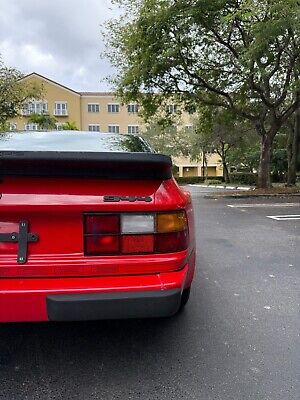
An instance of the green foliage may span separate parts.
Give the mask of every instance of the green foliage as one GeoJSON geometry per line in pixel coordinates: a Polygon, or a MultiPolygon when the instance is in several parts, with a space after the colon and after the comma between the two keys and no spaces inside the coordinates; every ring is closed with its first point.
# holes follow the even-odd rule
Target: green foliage
{"type": "Polygon", "coordinates": [[[239,184],[250,185],[256,185],[257,181],[257,175],[253,173],[247,172],[236,172],[230,174],[231,180],[231,182],[239,184]]]}
{"type": "Polygon", "coordinates": [[[175,177],[176,180],[178,184],[182,185],[187,184],[193,184],[202,183],[204,182],[204,178],[202,177],[175,177]]]}
{"type": "Polygon", "coordinates": [[[108,33],[106,37],[107,55],[118,70],[118,74],[113,78],[112,82],[125,102],[138,101],[142,106],[142,115],[147,121],[157,113],[163,116],[166,102],[171,101],[196,110],[204,106],[221,107],[248,121],[260,136],[263,142],[260,164],[260,184],[268,186],[269,162],[262,162],[265,156],[269,159],[273,139],[280,128],[296,110],[300,101],[300,84],[295,72],[300,70],[300,9],[298,0],[243,0],[239,1],[217,0],[115,0],[127,11],[119,19],[108,22],[108,33]]]}
{"type": "Polygon", "coordinates": [[[198,117],[195,121],[195,130],[197,134],[197,141],[200,148],[208,150],[211,152],[217,152],[222,160],[223,166],[227,167],[227,158],[228,154],[232,148],[240,146],[249,130],[251,134],[251,129],[247,126],[246,122],[237,118],[230,110],[226,110],[219,108],[203,107],[198,115],[198,117]]]}
{"type": "MultiPolygon", "coordinates": [[[[176,180],[178,184],[191,184],[204,183],[206,179],[205,177],[176,177],[176,180]]],[[[207,182],[216,181],[218,185],[224,181],[223,177],[207,177],[207,182]]]]}
{"type": "Polygon", "coordinates": [[[76,124],[76,122],[72,121],[74,122],[67,121],[67,122],[63,124],[61,128],[63,129],[61,130],[79,130],[76,124]]]}
{"type": "Polygon", "coordinates": [[[241,141],[238,146],[233,146],[227,156],[227,160],[231,168],[241,172],[241,171],[254,173],[253,172],[258,170],[260,155],[260,146],[259,141],[257,136],[251,135],[245,135],[241,141]]]}
{"type": "Polygon", "coordinates": [[[3,123],[1,124],[0,125],[0,132],[6,132],[10,130],[10,127],[9,123],[3,123]]]}
{"type": "MultiPolygon", "coordinates": [[[[243,141],[240,145],[233,148],[228,155],[228,161],[231,167],[234,167],[237,171],[237,178],[235,173],[231,174],[235,179],[239,179],[240,174],[246,174],[246,179],[242,178],[243,181],[248,180],[248,172],[253,174],[258,168],[260,151],[259,148],[259,144],[257,139],[254,135],[250,140],[246,136],[247,141],[243,141]]],[[[286,146],[287,138],[286,133],[278,134],[273,144],[273,148],[271,160],[271,177],[273,182],[283,182],[285,179],[288,166],[286,146]]],[[[250,185],[253,181],[250,174],[250,185]]]]}
{"type": "Polygon", "coordinates": [[[173,165],[172,168],[172,173],[174,177],[178,177],[179,173],[179,167],[175,165],[173,165]]]}
{"type": "Polygon", "coordinates": [[[287,176],[288,164],[287,144],[288,140],[288,132],[286,129],[282,129],[275,139],[273,145],[271,163],[271,178],[273,182],[284,182],[287,176]]]}
{"type": "Polygon", "coordinates": [[[213,178],[213,179],[208,178],[205,182],[206,184],[211,185],[218,185],[220,184],[220,180],[218,179],[213,178]]]}
{"type": "MultiPolygon", "coordinates": [[[[120,72],[114,82],[125,100],[138,100],[143,103],[145,116],[153,115],[166,98],[175,98],[198,107],[199,103],[218,105],[231,109],[243,116],[252,117],[260,113],[262,105],[267,106],[280,99],[285,89],[294,90],[292,77],[288,80],[286,89],[284,80],[292,64],[299,61],[299,5],[297,0],[274,0],[229,2],[224,0],[199,1],[191,0],[182,1],[168,0],[132,0],[132,2],[117,0],[131,15],[131,19],[121,17],[108,23],[109,33],[106,38],[108,47],[107,55],[120,72]],[[266,86],[267,82],[271,91],[268,100],[266,86]],[[148,96],[159,91],[165,96],[148,96]]],[[[283,104],[280,100],[279,108],[283,104]]]]}
{"type": "Polygon", "coordinates": [[[48,115],[42,114],[32,113],[28,119],[29,122],[37,124],[39,129],[44,130],[51,130],[56,128],[56,124],[57,120],[55,118],[48,115]]]}
{"type": "Polygon", "coordinates": [[[141,134],[150,144],[157,152],[172,156],[187,156],[191,155],[193,145],[194,131],[187,129],[180,129],[174,125],[169,125],[165,126],[158,123],[153,123],[148,125],[146,129],[141,134]]]}
{"type": "Polygon", "coordinates": [[[30,98],[39,98],[42,93],[42,87],[37,85],[34,83],[30,83],[20,80],[23,76],[19,71],[13,68],[6,67],[0,59],[0,125],[3,128],[8,120],[17,116],[24,103],[30,98]]]}

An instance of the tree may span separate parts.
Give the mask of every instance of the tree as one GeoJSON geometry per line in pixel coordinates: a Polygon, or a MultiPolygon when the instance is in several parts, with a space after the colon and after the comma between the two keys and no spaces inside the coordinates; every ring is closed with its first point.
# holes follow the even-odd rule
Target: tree
{"type": "Polygon", "coordinates": [[[68,121],[62,125],[62,130],[79,130],[76,124],[76,122],[72,122],[68,121]]]}
{"type": "Polygon", "coordinates": [[[271,174],[273,182],[283,182],[286,180],[288,167],[287,152],[286,144],[287,140],[287,136],[284,129],[282,127],[279,132],[276,136],[274,140],[272,148],[271,167],[271,174]]]}
{"type": "Polygon", "coordinates": [[[22,106],[29,98],[40,97],[42,93],[42,87],[34,83],[24,82],[21,78],[23,77],[22,73],[17,70],[13,68],[6,67],[0,59],[0,126],[4,127],[9,119],[17,116],[22,106]]]}
{"type": "Polygon", "coordinates": [[[133,100],[141,102],[145,118],[156,113],[160,106],[167,98],[171,98],[197,109],[203,105],[227,109],[250,122],[259,136],[261,142],[258,187],[267,187],[271,186],[270,175],[270,166],[272,143],[281,126],[290,118],[300,104],[299,92],[300,86],[293,71],[300,69],[300,9],[298,0],[140,0],[114,0],[126,9],[126,14],[108,24],[109,30],[106,40],[108,47],[107,55],[119,71],[113,82],[120,96],[127,102],[133,100]],[[160,92],[160,96],[152,94],[160,92]]]}
{"type": "Polygon", "coordinates": [[[2,132],[6,132],[10,130],[10,124],[6,122],[1,124],[0,122],[0,133],[2,132]]]}
{"type": "Polygon", "coordinates": [[[37,124],[39,129],[44,130],[48,130],[55,129],[57,120],[53,117],[49,116],[51,115],[34,113],[32,114],[31,114],[28,120],[29,122],[37,124]]]}
{"type": "Polygon", "coordinates": [[[179,157],[182,156],[187,157],[198,162],[202,159],[202,167],[203,175],[208,176],[208,164],[207,157],[213,152],[210,140],[208,142],[206,136],[200,136],[193,127],[185,127],[179,128],[170,121],[163,120],[159,117],[156,121],[149,124],[145,131],[141,132],[142,136],[146,139],[155,151],[175,157],[179,157]]]}
{"type": "Polygon", "coordinates": [[[288,172],[287,181],[287,185],[291,186],[296,184],[296,180],[297,166],[299,158],[300,152],[300,109],[298,109],[291,120],[288,123],[288,127],[289,131],[288,133],[287,150],[288,172]]]}
{"type": "Polygon", "coordinates": [[[246,130],[251,132],[251,128],[247,127],[245,122],[236,118],[236,117],[232,112],[227,110],[208,107],[204,107],[201,111],[195,123],[195,131],[198,136],[197,140],[201,148],[205,147],[210,149],[210,152],[216,152],[220,157],[222,161],[224,179],[226,183],[230,183],[230,179],[228,163],[228,155],[233,148],[241,146],[243,142],[246,130]]]}
{"type": "Polygon", "coordinates": [[[191,155],[192,145],[192,141],[193,131],[186,129],[179,129],[174,125],[162,125],[157,122],[153,122],[147,126],[147,127],[141,134],[149,143],[155,150],[161,153],[172,156],[187,156],[191,155]]]}
{"type": "Polygon", "coordinates": [[[227,156],[227,160],[229,165],[237,171],[244,172],[257,173],[259,162],[260,155],[259,142],[257,136],[244,136],[242,142],[237,146],[232,147],[230,151],[227,156]]]}

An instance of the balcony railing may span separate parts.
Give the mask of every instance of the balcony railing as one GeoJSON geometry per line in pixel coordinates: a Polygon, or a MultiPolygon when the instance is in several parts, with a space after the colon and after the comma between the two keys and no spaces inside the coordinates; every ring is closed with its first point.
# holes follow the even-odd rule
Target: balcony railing
{"type": "Polygon", "coordinates": [[[45,115],[49,115],[47,110],[34,110],[22,109],[24,110],[20,110],[22,111],[20,112],[22,116],[29,116],[33,114],[45,115]]]}
{"type": "Polygon", "coordinates": [[[53,111],[54,116],[68,116],[68,110],[66,109],[54,109],[54,113],[53,111]]]}

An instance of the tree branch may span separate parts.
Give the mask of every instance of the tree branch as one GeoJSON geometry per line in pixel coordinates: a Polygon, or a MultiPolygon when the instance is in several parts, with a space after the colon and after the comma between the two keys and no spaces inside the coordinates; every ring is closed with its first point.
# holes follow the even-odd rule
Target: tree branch
{"type": "Polygon", "coordinates": [[[224,46],[228,49],[229,49],[232,54],[233,54],[236,59],[239,59],[239,56],[237,52],[234,48],[230,43],[229,41],[225,41],[220,35],[218,32],[211,28],[210,30],[214,35],[218,42],[224,46]]]}

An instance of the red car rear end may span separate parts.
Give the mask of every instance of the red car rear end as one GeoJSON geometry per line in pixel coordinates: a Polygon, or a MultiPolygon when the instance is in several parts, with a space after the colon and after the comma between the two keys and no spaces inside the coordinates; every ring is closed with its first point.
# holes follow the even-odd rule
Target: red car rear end
{"type": "Polygon", "coordinates": [[[84,132],[44,132],[31,134],[9,133],[0,135],[0,322],[88,320],[122,318],[159,317],[173,315],[187,300],[194,273],[195,263],[193,212],[190,196],[178,187],[171,173],[171,161],[168,157],[153,153],[144,141],[138,137],[125,135],[96,134],[84,132]]]}

